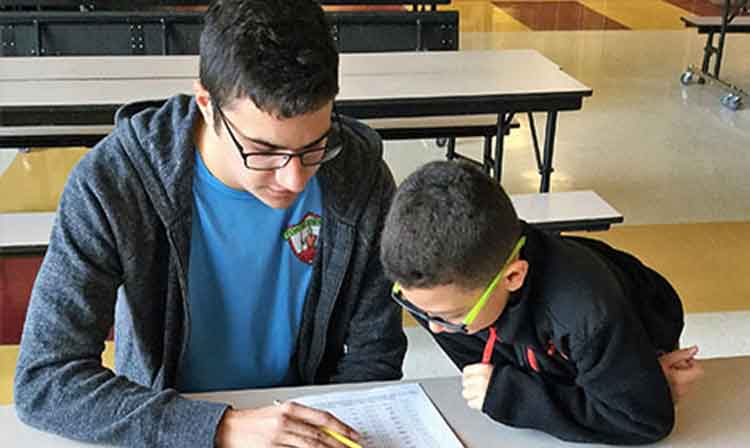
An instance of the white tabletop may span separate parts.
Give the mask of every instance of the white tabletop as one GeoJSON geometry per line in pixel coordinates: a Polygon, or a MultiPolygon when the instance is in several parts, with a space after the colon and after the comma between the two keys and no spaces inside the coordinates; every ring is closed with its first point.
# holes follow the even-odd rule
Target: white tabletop
{"type": "MultiPolygon", "coordinates": [[[[667,439],[651,446],[666,448],[701,448],[750,446],[750,433],[747,429],[747,415],[750,410],[750,383],[746,379],[746,373],[750,368],[750,357],[704,360],[706,375],[688,397],[678,405],[676,430],[667,439]]],[[[460,377],[419,380],[440,412],[467,448],[494,447],[501,446],[505,448],[557,448],[561,447],[580,448],[580,444],[565,443],[537,431],[514,429],[494,422],[478,412],[468,408],[460,394],[460,377]]],[[[383,383],[362,383],[345,385],[271,389],[194,395],[193,398],[229,403],[237,407],[252,407],[270,405],[274,399],[286,400],[303,395],[333,391],[374,387],[383,383]]],[[[29,428],[18,421],[12,406],[2,406],[0,410],[0,434],[3,434],[3,447],[34,447],[38,448],[90,446],[67,440],[29,428]]],[[[602,447],[602,445],[586,445],[591,448],[602,447]]]]}
{"type": "Polygon", "coordinates": [[[554,63],[535,50],[509,50],[487,51],[433,52],[365,54],[352,54],[342,61],[342,88],[340,100],[357,100],[390,97],[420,98],[473,96],[478,95],[526,95],[556,93],[571,93],[590,94],[591,90],[564,72],[554,63]]]}
{"type": "MultiPolygon", "coordinates": [[[[199,69],[199,57],[194,55],[171,56],[105,56],[53,57],[17,57],[4,60],[0,68],[0,81],[55,80],[77,80],[197,78],[199,69]]],[[[361,53],[340,54],[340,72],[341,76],[375,75],[452,73],[460,74],[493,72],[498,74],[518,72],[516,68],[509,70],[513,63],[538,70],[561,69],[556,64],[535,50],[513,49],[509,50],[488,50],[413,52],[361,53]]]]}
{"type": "Polygon", "coordinates": [[[585,220],[590,221],[609,220],[622,221],[622,214],[610,205],[594,191],[572,191],[570,192],[562,192],[519,194],[510,195],[511,199],[519,217],[531,224],[559,224],[585,220]]]}
{"type": "MultiPolygon", "coordinates": [[[[47,126],[0,126],[0,138],[21,137],[48,136],[103,136],[110,133],[114,127],[113,123],[106,125],[69,125],[47,126]]],[[[0,150],[4,149],[0,146],[0,150]]]]}
{"type": "MultiPolygon", "coordinates": [[[[337,99],[339,103],[365,101],[437,99],[490,96],[495,97],[507,96],[518,97],[557,95],[589,96],[592,90],[563,72],[558,66],[534,50],[503,50],[497,51],[422,52],[396,53],[341,54],[341,90],[337,99]]],[[[158,57],[81,57],[7,58],[0,66],[0,108],[13,107],[103,105],[122,104],[137,100],[162,99],[177,93],[189,93],[198,72],[198,56],[162,56],[158,57]]]]}
{"type": "Polygon", "coordinates": [[[17,57],[4,59],[0,67],[0,81],[54,80],[139,79],[180,78],[198,78],[198,56],[84,56],[82,57],[17,57]]]}
{"type": "MultiPolygon", "coordinates": [[[[0,81],[56,80],[156,79],[171,78],[198,78],[199,57],[192,55],[173,56],[115,56],[21,57],[9,58],[0,65],[0,81]]],[[[558,66],[535,50],[502,50],[363,53],[340,54],[340,74],[344,76],[393,74],[410,74],[492,72],[509,73],[507,64],[513,62],[543,70],[553,69],[560,70],[558,66]]]]}
{"type": "Polygon", "coordinates": [[[55,215],[53,212],[38,212],[36,213],[0,213],[0,249],[19,247],[46,247],[48,244],[51,230],[55,215]]]}

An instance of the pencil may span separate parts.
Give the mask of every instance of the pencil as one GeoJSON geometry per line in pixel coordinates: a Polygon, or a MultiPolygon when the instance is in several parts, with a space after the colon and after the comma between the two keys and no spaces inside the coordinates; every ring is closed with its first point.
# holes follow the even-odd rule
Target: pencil
{"type": "Polygon", "coordinates": [[[327,427],[321,426],[320,429],[327,434],[336,440],[350,448],[363,448],[361,445],[353,441],[347,437],[327,427]]]}

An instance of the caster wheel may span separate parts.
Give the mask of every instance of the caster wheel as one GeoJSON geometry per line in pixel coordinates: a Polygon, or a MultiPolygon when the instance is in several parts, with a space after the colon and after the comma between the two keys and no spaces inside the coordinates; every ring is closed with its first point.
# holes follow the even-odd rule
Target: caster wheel
{"type": "Polygon", "coordinates": [[[731,110],[735,111],[739,110],[742,106],[742,99],[739,95],[731,94],[723,95],[720,101],[723,106],[731,110]]]}
{"type": "Polygon", "coordinates": [[[692,84],[705,84],[705,79],[698,74],[692,71],[688,70],[681,75],[680,81],[684,86],[688,86],[692,84]]]}
{"type": "Polygon", "coordinates": [[[696,82],[696,77],[694,73],[690,71],[686,71],[681,75],[680,80],[681,84],[685,86],[687,86],[695,82],[696,82]]]}

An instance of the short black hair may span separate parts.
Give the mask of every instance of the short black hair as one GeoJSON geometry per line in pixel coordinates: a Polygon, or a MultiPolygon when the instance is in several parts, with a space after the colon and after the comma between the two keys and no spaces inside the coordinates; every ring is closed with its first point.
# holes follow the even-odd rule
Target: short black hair
{"type": "Polygon", "coordinates": [[[211,96],[214,112],[238,98],[250,98],[259,109],[282,118],[290,118],[318,110],[334,99],[339,90],[338,72],[339,58],[330,29],[321,6],[315,0],[213,0],[208,7],[200,40],[200,80],[211,96]]]}
{"type": "Polygon", "coordinates": [[[486,286],[501,268],[521,234],[520,222],[510,199],[502,187],[478,168],[467,162],[440,161],[428,163],[406,178],[398,188],[385,222],[381,243],[381,258],[387,277],[407,288],[429,288],[442,285],[453,284],[467,290],[486,286]]]}

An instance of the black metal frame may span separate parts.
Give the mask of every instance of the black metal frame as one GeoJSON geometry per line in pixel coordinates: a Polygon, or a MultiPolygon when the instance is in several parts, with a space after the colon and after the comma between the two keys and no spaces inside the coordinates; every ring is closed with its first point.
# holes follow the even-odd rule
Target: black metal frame
{"type": "MultiPolygon", "coordinates": [[[[85,6],[92,5],[96,7],[105,9],[120,8],[126,7],[130,9],[147,6],[157,7],[162,6],[203,6],[209,4],[209,0],[130,0],[126,2],[118,0],[4,0],[3,6],[8,7],[36,7],[40,8],[55,7],[66,7],[76,9],[80,6],[85,6]]],[[[347,6],[366,5],[425,5],[429,6],[450,4],[452,0],[317,0],[322,5],[343,5],[347,6]]]]}
{"type": "Polygon", "coordinates": [[[382,129],[374,128],[380,135],[383,140],[403,140],[433,138],[446,140],[446,160],[463,160],[477,165],[494,178],[499,183],[501,179],[502,169],[496,165],[496,159],[502,164],[502,144],[499,151],[492,155],[492,144],[499,132],[503,132],[503,136],[509,135],[511,130],[521,128],[519,123],[512,121],[500,131],[496,125],[465,125],[430,127],[382,129]],[[483,160],[480,162],[456,152],[456,139],[462,137],[482,137],[484,141],[483,145],[484,151],[483,160]]]}
{"type": "MultiPolygon", "coordinates": [[[[403,117],[439,115],[455,115],[458,111],[462,114],[497,114],[498,119],[494,155],[491,155],[490,143],[485,139],[484,155],[482,165],[487,173],[500,183],[502,172],[502,159],[504,151],[504,136],[508,134],[514,115],[519,112],[528,114],[538,170],[541,178],[539,192],[548,192],[551,184],[551,175],[554,171],[553,163],[558,114],[561,111],[581,109],[583,97],[592,96],[590,91],[584,94],[573,93],[533,94],[509,97],[491,95],[476,101],[469,101],[463,98],[423,98],[408,100],[400,100],[395,104],[389,100],[375,101],[347,101],[338,107],[347,114],[359,118],[376,118],[382,115],[383,108],[387,108],[389,116],[399,116],[403,117]],[[543,148],[541,152],[532,112],[547,112],[543,148]]],[[[449,147],[449,154],[455,151],[449,147]]]]}
{"type": "MultiPolygon", "coordinates": [[[[557,118],[558,110],[548,110],[543,156],[540,152],[539,142],[533,112],[527,112],[528,121],[537,168],[540,178],[540,193],[549,192],[551,181],[551,174],[555,171],[552,165],[554,153],[554,141],[556,136],[557,118]]],[[[482,165],[486,173],[491,176],[499,183],[502,176],[502,160],[504,153],[504,137],[496,137],[494,154],[492,154],[492,138],[485,138],[482,165]]],[[[521,127],[518,123],[513,121],[515,113],[500,113],[495,128],[495,136],[509,136],[511,129],[521,127]]]]}
{"type": "Polygon", "coordinates": [[[351,0],[320,0],[321,5],[335,5],[348,6],[367,5],[365,6],[379,5],[383,6],[388,5],[400,5],[411,6],[414,11],[433,11],[437,10],[438,5],[445,5],[450,4],[451,0],[363,0],[359,1],[351,0]]]}
{"type": "MultiPolygon", "coordinates": [[[[40,56],[153,55],[198,54],[203,15],[196,12],[14,12],[0,14],[0,56],[40,56]]],[[[340,52],[425,51],[438,50],[445,51],[458,50],[458,13],[454,11],[333,11],[325,13],[340,52]]]]}
{"type": "Polygon", "coordinates": [[[341,108],[342,113],[359,118],[406,117],[428,116],[502,114],[533,111],[542,112],[577,110],[581,109],[583,97],[587,97],[593,95],[591,90],[585,92],[543,93],[534,93],[519,95],[493,95],[462,97],[429,97],[371,100],[344,100],[338,103],[340,107],[346,108],[346,112],[341,108]]]}
{"type": "Polygon", "coordinates": [[[730,31],[729,26],[734,19],[739,16],[742,10],[750,7],[750,0],[739,1],[733,7],[730,0],[725,0],[725,4],[722,11],[722,19],[721,24],[718,28],[714,27],[698,26],[698,32],[702,34],[708,34],[707,41],[704,51],[704,58],[702,64],[702,71],[711,74],[716,78],[720,78],[720,71],[723,58],[726,36],[730,32],[735,33],[739,32],[746,33],[750,32],[750,26],[744,27],[735,27],[730,31]],[[713,72],[709,72],[711,58],[716,56],[713,72]],[[717,46],[713,45],[715,32],[719,32],[719,41],[717,46]]]}
{"type": "Polygon", "coordinates": [[[609,230],[612,224],[616,224],[624,222],[624,216],[618,216],[620,217],[593,219],[563,221],[559,221],[544,223],[529,223],[533,226],[543,231],[559,233],[559,232],[578,231],[604,231],[609,230]]]}
{"type": "MultiPolygon", "coordinates": [[[[142,55],[197,54],[202,14],[195,12],[145,11],[137,12],[111,12],[33,12],[7,13],[0,15],[0,36],[6,45],[0,47],[0,55],[142,55]],[[54,48],[55,35],[68,44],[68,48],[54,48]],[[107,35],[101,38],[91,37],[96,30],[107,35]],[[73,42],[77,39],[82,42],[83,50],[73,42]]],[[[394,116],[405,117],[416,116],[497,113],[499,107],[503,108],[494,127],[480,126],[462,126],[433,129],[382,130],[386,139],[399,133],[420,136],[415,138],[448,137],[447,158],[466,158],[455,151],[455,137],[484,136],[484,155],[481,163],[487,173],[500,182],[505,135],[509,133],[515,111],[528,113],[538,170],[541,177],[540,192],[549,191],[558,110],[580,110],[583,94],[528,95],[505,98],[501,96],[484,98],[480,101],[467,101],[463,98],[427,98],[392,101],[346,101],[339,104],[340,112],[359,118],[394,116]],[[532,111],[548,113],[543,155],[540,150],[532,111]],[[495,137],[494,154],[491,137],[495,137]]],[[[458,13],[454,11],[427,12],[423,11],[330,11],[326,13],[331,23],[334,37],[341,52],[458,50],[458,13]],[[368,46],[365,39],[370,36],[378,36],[377,47],[368,46]],[[383,36],[396,36],[400,29],[401,35],[394,40],[383,42],[383,36]],[[386,32],[377,32],[376,26],[392,27],[386,32]]],[[[0,112],[0,126],[110,124],[118,105],[109,106],[56,108],[17,108],[0,112]]],[[[57,140],[46,135],[32,140],[28,136],[0,137],[0,147],[19,142],[34,140],[38,145],[89,144],[98,142],[98,135],[66,135],[57,140]]],[[[444,0],[417,2],[432,5],[448,3],[444,0]]],[[[378,4],[404,4],[393,0],[380,0],[378,4]]],[[[357,4],[346,0],[334,1],[328,3],[357,4]]],[[[188,3],[167,1],[162,3],[188,3]]]]}
{"type": "MultiPolygon", "coordinates": [[[[380,135],[383,140],[405,140],[443,138],[447,139],[445,157],[449,160],[463,160],[477,165],[499,183],[502,175],[502,144],[499,152],[492,154],[493,142],[498,131],[496,126],[468,125],[464,126],[398,128],[372,128],[380,135]],[[464,137],[483,137],[484,159],[480,162],[456,152],[456,139],[464,137]]],[[[75,133],[66,135],[16,135],[8,136],[0,135],[0,152],[5,148],[42,147],[75,147],[79,146],[92,147],[105,137],[107,133],[75,133]]],[[[504,131],[507,136],[512,129],[517,129],[521,126],[516,122],[512,122],[504,131]]],[[[539,169],[542,174],[541,162],[539,162],[539,169]]]]}
{"type": "Polygon", "coordinates": [[[0,246],[0,256],[15,256],[44,255],[48,247],[48,243],[43,245],[24,245],[5,247],[0,246]]]}
{"type": "Polygon", "coordinates": [[[84,13],[68,12],[18,12],[0,14],[0,30],[10,37],[12,45],[7,44],[0,48],[0,56],[8,57],[23,56],[146,55],[197,54],[199,33],[202,28],[202,15],[188,12],[151,13],[145,12],[88,12],[84,13]]]}
{"type": "Polygon", "coordinates": [[[424,51],[456,51],[459,47],[459,15],[457,11],[327,11],[326,15],[331,23],[334,39],[340,52],[344,53],[359,52],[424,51]]]}
{"type": "MultiPolygon", "coordinates": [[[[447,139],[446,152],[446,158],[450,160],[461,159],[476,164],[484,169],[488,174],[492,173],[496,158],[502,159],[502,154],[492,154],[493,141],[498,131],[496,125],[456,125],[448,126],[397,128],[384,128],[372,127],[385,140],[405,140],[443,138],[447,139]],[[456,139],[463,137],[482,137],[484,141],[484,160],[480,162],[455,152],[456,139]]],[[[87,132],[84,125],[77,133],[48,135],[42,133],[27,135],[0,135],[0,151],[5,148],[42,147],[72,147],[81,146],[92,147],[107,135],[111,128],[97,132],[87,132]]],[[[504,129],[505,135],[509,135],[511,130],[520,128],[520,123],[512,122],[504,129]]],[[[8,116],[24,116],[29,117],[27,113],[13,113],[8,116]]],[[[14,123],[20,125],[28,125],[28,120],[21,120],[14,123]]],[[[493,176],[499,183],[501,171],[497,170],[498,176],[493,176]]],[[[102,117],[110,117],[110,112],[106,112],[102,117]]],[[[59,113],[54,110],[50,110],[50,115],[59,113]]],[[[0,123],[2,123],[2,115],[0,111],[0,123]]],[[[86,122],[84,117],[80,122],[86,122]]],[[[68,124],[74,123],[68,120],[68,124]]]]}
{"type": "MultiPolygon", "coordinates": [[[[141,8],[150,8],[188,6],[208,6],[208,0],[133,0],[127,1],[113,0],[7,0],[0,5],[0,11],[7,10],[35,10],[39,11],[48,10],[92,11],[135,10],[141,8]]],[[[439,5],[449,5],[452,0],[326,0],[318,0],[321,5],[344,6],[377,6],[398,5],[411,6],[414,11],[435,11],[439,5]]]]}
{"type": "Polygon", "coordinates": [[[41,134],[36,135],[10,136],[6,136],[0,135],[0,151],[7,149],[15,150],[19,148],[23,150],[27,148],[43,148],[58,147],[62,148],[69,147],[92,147],[105,137],[107,134],[75,134],[63,135],[57,134],[53,135],[41,134]]]}
{"type": "Polygon", "coordinates": [[[687,27],[697,27],[699,34],[707,34],[707,38],[700,70],[691,65],[683,75],[681,79],[682,83],[686,85],[691,83],[693,76],[697,71],[699,83],[704,83],[706,78],[721,85],[730,92],[729,96],[721,99],[723,104],[728,100],[732,100],[733,94],[738,108],[741,100],[740,95],[748,95],[743,90],[720,78],[727,33],[750,33],[750,26],[730,26],[735,19],[750,9],[750,0],[736,0],[733,6],[733,0],[725,0],[722,10],[721,23],[717,25],[708,25],[696,24],[683,16],[682,20],[687,27]],[[711,58],[715,58],[713,69],[711,69],[711,58]],[[714,44],[715,37],[718,32],[718,43],[714,44]]]}
{"type": "MultiPolygon", "coordinates": [[[[490,95],[480,98],[431,98],[367,100],[342,100],[336,102],[336,109],[342,114],[358,118],[440,116],[461,114],[470,115],[495,114],[502,119],[496,125],[494,154],[491,155],[491,138],[486,138],[487,127],[459,126],[433,133],[430,137],[485,136],[483,165],[488,173],[499,182],[502,174],[502,160],[504,149],[504,138],[511,129],[513,116],[519,112],[547,112],[547,119],[543,155],[539,155],[536,132],[533,133],[538,167],[541,176],[540,192],[548,192],[550,188],[558,112],[568,110],[580,110],[584,97],[592,95],[590,91],[583,93],[560,93],[505,96],[501,95],[490,95]]],[[[114,104],[92,107],[77,106],[33,107],[10,107],[0,111],[0,126],[108,125],[113,123],[114,114],[121,105],[114,104]]],[[[0,147],[42,145],[51,143],[47,137],[38,141],[29,136],[9,137],[0,137],[0,147]],[[26,141],[25,145],[17,145],[21,140],[26,141]]],[[[87,135],[64,136],[54,145],[59,146],[66,141],[77,144],[94,140],[95,136],[87,135]]],[[[389,130],[391,135],[409,132],[413,135],[430,135],[417,128],[409,130],[389,130]]],[[[461,158],[455,152],[455,143],[449,140],[448,157],[461,158]]]]}

